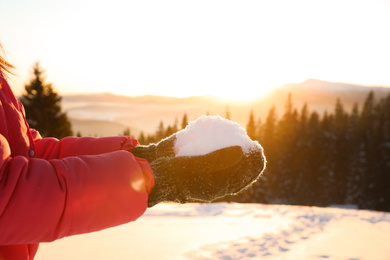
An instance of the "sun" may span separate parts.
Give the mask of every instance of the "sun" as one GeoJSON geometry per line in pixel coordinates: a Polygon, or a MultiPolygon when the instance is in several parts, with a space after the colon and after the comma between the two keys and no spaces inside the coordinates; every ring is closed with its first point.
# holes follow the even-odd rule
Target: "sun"
{"type": "Polygon", "coordinates": [[[251,93],[248,91],[240,91],[236,90],[235,92],[231,92],[219,93],[214,96],[227,101],[238,102],[243,103],[252,101],[265,95],[266,94],[265,90],[263,93],[258,93],[254,94],[253,92],[251,93]]]}
{"type": "Polygon", "coordinates": [[[224,100],[235,102],[243,103],[250,102],[266,97],[271,91],[282,84],[278,82],[265,82],[259,85],[259,87],[249,86],[236,87],[231,86],[230,88],[216,89],[210,91],[210,95],[212,95],[224,100]]]}

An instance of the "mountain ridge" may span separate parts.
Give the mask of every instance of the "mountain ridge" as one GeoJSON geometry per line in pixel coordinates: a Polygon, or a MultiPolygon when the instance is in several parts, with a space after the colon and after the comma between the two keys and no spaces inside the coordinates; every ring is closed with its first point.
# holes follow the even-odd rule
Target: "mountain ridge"
{"type": "MultiPolygon", "coordinates": [[[[178,97],[161,95],[145,94],[147,95],[132,96],[110,93],[112,92],[97,92],[95,93],[64,94],[63,96],[69,101],[83,99],[83,100],[106,101],[131,100],[133,101],[142,100],[143,102],[152,101],[156,98],[160,99],[165,102],[181,100],[190,100],[202,98],[202,99],[207,98],[211,99],[218,98],[217,96],[207,95],[197,95],[185,97],[178,97]]],[[[374,85],[366,85],[350,83],[340,82],[334,82],[310,78],[302,82],[298,83],[288,83],[278,86],[273,90],[283,89],[305,88],[316,89],[321,89],[325,90],[325,86],[329,90],[336,90],[342,92],[346,90],[360,90],[364,91],[368,90],[382,90],[386,91],[390,90],[390,86],[374,85]]],[[[271,92],[274,90],[269,91],[271,92]]]]}
{"type": "Polygon", "coordinates": [[[251,111],[253,111],[255,117],[264,121],[271,107],[275,106],[278,116],[283,115],[285,102],[291,93],[294,107],[299,109],[306,103],[310,111],[316,111],[320,113],[333,110],[337,99],[341,101],[348,112],[355,103],[362,105],[369,92],[373,91],[376,99],[382,98],[390,94],[390,87],[370,86],[357,85],[348,83],[337,83],[313,79],[309,79],[303,82],[286,84],[276,88],[265,95],[249,102],[235,102],[211,96],[174,97],[149,95],[141,96],[125,96],[108,93],[80,94],[63,96],[63,106],[69,117],[73,122],[74,132],[80,131],[82,135],[106,136],[111,134],[116,135],[128,127],[136,138],[142,130],[145,133],[154,133],[161,121],[165,126],[180,122],[184,114],[187,114],[189,120],[193,120],[202,115],[207,114],[224,116],[229,113],[231,119],[245,128],[251,111]],[[89,130],[86,123],[80,123],[84,120],[95,121],[89,130]],[[106,127],[102,125],[105,121],[106,127]]]}
{"type": "Polygon", "coordinates": [[[341,91],[351,90],[360,91],[364,91],[368,88],[372,90],[381,90],[390,88],[390,86],[370,85],[365,85],[352,83],[338,82],[334,82],[310,78],[300,83],[288,83],[281,86],[284,87],[292,87],[309,88],[322,89],[326,88],[328,90],[341,91]]]}

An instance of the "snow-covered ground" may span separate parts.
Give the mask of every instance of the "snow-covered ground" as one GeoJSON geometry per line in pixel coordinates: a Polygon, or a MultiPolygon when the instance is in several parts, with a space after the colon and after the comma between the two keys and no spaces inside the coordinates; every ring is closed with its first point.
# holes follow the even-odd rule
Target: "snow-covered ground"
{"type": "Polygon", "coordinates": [[[149,210],[138,221],[99,232],[66,238],[50,243],[41,244],[36,260],[64,259],[81,260],[91,259],[95,260],[106,259],[125,260],[134,259],[227,259],[320,259],[355,260],[390,260],[390,213],[349,209],[305,207],[278,205],[238,204],[217,203],[219,204],[160,204],[149,210]]]}

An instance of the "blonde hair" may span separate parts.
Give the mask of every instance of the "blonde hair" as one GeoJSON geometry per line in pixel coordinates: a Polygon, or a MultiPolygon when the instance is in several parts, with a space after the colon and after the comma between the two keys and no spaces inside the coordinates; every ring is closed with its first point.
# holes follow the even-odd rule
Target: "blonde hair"
{"type": "Polygon", "coordinates": [[[5,73],[12,74],[12,69],[16,68],[13,65],[6,61],[5,56],[5,52],[3,47],[0,42],[0,72],[5,73]]]}

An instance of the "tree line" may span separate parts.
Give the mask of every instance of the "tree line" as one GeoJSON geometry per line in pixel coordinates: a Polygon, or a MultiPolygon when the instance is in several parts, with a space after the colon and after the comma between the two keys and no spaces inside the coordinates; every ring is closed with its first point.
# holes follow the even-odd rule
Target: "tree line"
{"type": "MultiPolygon", "coordinates": [[[[375,100],[374,93],[370,91],[361,107],[356,102],[351,111],[346,111],[340,99],[337,99],[333,111],[320,114],[315,111],[310,111],[306,103],[300,110],[294,107],[291,93],[287,98],[283,115],[278,117],[275,107],[272,107],[264,121],[255,118],[254,111],[250,113],[246,130],[250,139],[258,141],[263,146],[267,160],[267,166],[262,178],[247,190],[235,196],[229,196],[217,201],[232,201],[244,203],[280,203],[294,205],[323,206],[338,205],[355,205],[359,208],[386,211],[390,211],[390,95],[378,101],[375,100]]],[[[185,113],[180,129],[177,122],[166,127],[161,121],[155,133],[145,136],[142,132],[138,138],[141,144],[155,143],[185,127],[188,121],[185,113]]],[[[228,110],[225,117],[229,119],[228,110]]]]}
{"type": "Polygon", "coordinates": [[[261,180],[248,190],[239,196],[231,199],[241,202],[281,203],[301,205],[327,206],[335,204],[352,204],[364,209],[390,211],[390,95],[375,102],[374,93],[370,91],[361,107],[356,103],[351,111],[345,111],[341,100],[337,100],[332,112],[321,115],[316,112],[309,112],[308,106],[304,105],[300,110],[294,109],[291,93],[287,99],[284,113],[279,119],[273,106],[264,122],[254,120],[253,111],[250,116],[247,127],[248,135],[254,140],[258,140],[263,147],[268,161],[266,170],[261,180]]]}
{"type": "Polygon", "coordinates": [[[165,126],[164,122],[160,121],[159,125],[156,130],[155,133],[147,134],[145,134],[142,130],[137,138],[131,135],[131,133],[130,128],[125,129],[120,135],[127,136],[131,136],[132,138],[136,138],[138,142],[142,145],[146,145],[152,143],[157,143],[161,140],[169,136],[186,127],[188,123],[188,117],[186,113],[184,113],[181,123],[179,124],[177,118],[175,121],[172,125],[165,126]]]}

